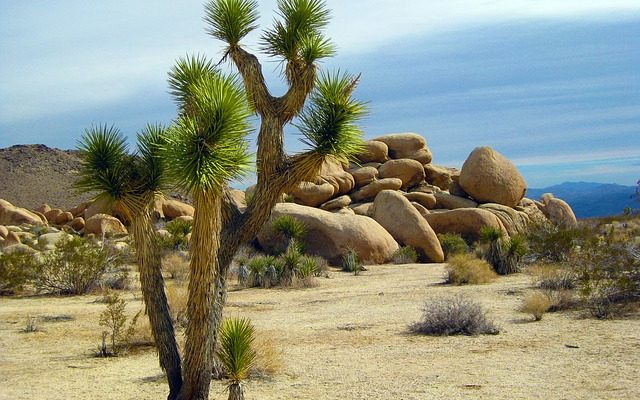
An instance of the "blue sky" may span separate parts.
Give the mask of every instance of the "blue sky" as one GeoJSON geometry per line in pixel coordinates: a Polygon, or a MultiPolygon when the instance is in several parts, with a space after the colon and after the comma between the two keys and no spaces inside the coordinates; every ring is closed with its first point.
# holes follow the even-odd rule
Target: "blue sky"
{"type": "MultiPolygon", "coordinates": [[[[636,0],[460,0],[416,1],[327,0],[334,16],[328,32],[339,49],[338,55],[321,66],[328,69],[340,68],[363,75],[357,95],[370,103],[371,113],[362,125],[368,139],[389,132],[418,132],[426,137],[437,164],[459,166],[475,146],[490,145],[514,161],[532,188],[568,181],[594,181],[633,185],[640,177],[640,3],[636,0]]],[[[113,123],[132,137],[147,122],[171,122],[176,110],[167,92],[166,73],[177,57],[200,52],[218,60],[223,45],[205,34],[201,1],[142,0],[93,2],[65,0],[51,1],[0,1],[0,147],[26,143],[41,143],[58,148],[73,148],[84,129],[95,123],[113,123]]],[[[283,92],[276,63],[262,57],[273,92],[283,92]]],[[[260,1],[262,27],[271,23],[276,0],[260,1]]],[[[294,129],[288,129],[287,144],[291,151],[301,150],[294,129]]],[[[255,51],[258,32],[247,39],[247,48],[255,51]]]]}

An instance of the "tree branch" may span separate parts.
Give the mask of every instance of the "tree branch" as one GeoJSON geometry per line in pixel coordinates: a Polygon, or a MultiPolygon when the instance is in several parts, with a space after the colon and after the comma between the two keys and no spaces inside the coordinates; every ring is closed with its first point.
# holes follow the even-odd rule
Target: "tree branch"
{"type": "Polygon", "coordinates": [[[239,46],[231,46],[228,50],[228,54],[231,58],[241,74],[250,104],[254,108],[256,112],[263,116],[265,115],[272,114],[277,111],[273,109],[275,99],[271,95],[266,85],[261,66],[256,56],[246,51],[239,46]]]}

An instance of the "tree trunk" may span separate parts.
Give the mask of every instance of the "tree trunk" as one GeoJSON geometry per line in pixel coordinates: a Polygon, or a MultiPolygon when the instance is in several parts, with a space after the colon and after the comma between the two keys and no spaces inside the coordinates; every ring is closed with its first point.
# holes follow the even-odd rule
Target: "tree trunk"
{"type": "Polygon", "coordinates": [[[230,384],[228,388],[229,392],[228,400],[244,400],[244,389],[241,383],[237,381],[237,383],[230,384]]]}
{"type": "Polygon", "coordinates": [[[131,223],[140,275],[141,288],[154,340],[159,356],[160,366],[166,373],[170,391],[168,399],[172,400],[176,399],[182,385],[180,353],[175,339],[175,333],[166,297],[163,278],[161,274],[161,258],[157,243],[157,237],[152,222],[151,217],[147,212],[135,213],[131,223]]]}
{"type": "Polygon", "coordinates": [[[178,400],[204,400],[208,399],[212,368],[212,358],[214,332],[213,317],[215,268],[214,268],[219,248],[219,232],[221,220],[221,197],[212,191],[202,192],[194,192],[194,204],[195,210],[191,242],[191,250],[189,292],[187,311],[189,318],[185,335],[184,361],[183,372],[183,385],[178,400]]]}

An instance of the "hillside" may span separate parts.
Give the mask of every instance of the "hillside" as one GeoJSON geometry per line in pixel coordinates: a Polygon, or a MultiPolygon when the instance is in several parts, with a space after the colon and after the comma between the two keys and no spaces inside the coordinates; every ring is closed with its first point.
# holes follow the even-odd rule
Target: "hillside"
{"type": "Polygon", "coordinates": [[[539,189],[528,189],[526,196],[537,200],[543,193],[553,193],[555,197],[565,200],[572,208],[577,218],[599,217],[620,214],[622,213],[625,207],[638,208],[640,205],[636,200],[635,195],[635,187],[612,184],[607,184],[588,182],[566,182],[561,184],[539,189]]]}
{"type": "Polygon", "coordinates": [[[80,160],[76,151],[55,149],[39,144],[34,145],[17,145],[6,148],[0,149],[0,197],[16,205],[28,208],[35,208],[44,203],[57,207],[68,209],[89,198],[89,195],[80,195],[71,188],[77,176],[77,172],[80,166],[80,160]]]}

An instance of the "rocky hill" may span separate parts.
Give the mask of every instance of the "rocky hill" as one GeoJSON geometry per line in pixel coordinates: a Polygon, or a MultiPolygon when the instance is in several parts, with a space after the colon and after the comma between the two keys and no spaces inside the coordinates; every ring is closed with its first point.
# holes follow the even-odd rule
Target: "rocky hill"
{"type": "Polygon", "coordinates": [[[39,144],[33,145],[17,145],[7,148],[0,149],[0,198],[23,207],[34,209],[47,202],[50,206],[68,209],[86,200],[91,196],[84,194],[79,194],[72,189],[72,185],[77,176],[77,172],[80,166],[80,160],[77,151],[55,149],[39,144]]]}

